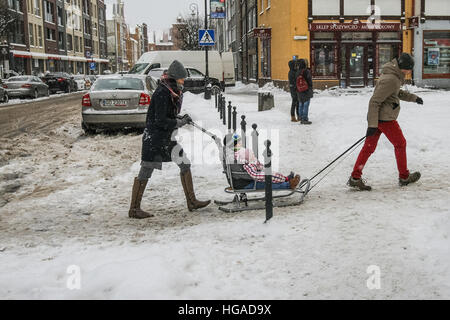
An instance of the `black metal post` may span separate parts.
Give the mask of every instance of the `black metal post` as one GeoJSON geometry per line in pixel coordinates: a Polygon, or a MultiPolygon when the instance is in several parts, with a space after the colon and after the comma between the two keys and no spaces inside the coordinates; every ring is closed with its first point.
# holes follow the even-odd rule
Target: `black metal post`
{"type": "Polygon", "coordinates": [[[219,97],[218,106],[219,118],[222,119],[223,115],[223,111],[222,113],[223,109],[222,107],[223,101],[222,96],[219,97]]]}
{"type": "Polygon", "coordinates": [[[216,89],[214,94],[215,96],[215,107],[217,110],[218,104],[217,106],[218,102],[218,98],[217,91],[216,89]]]}
{"type": "Polygon", "coordinates": [[[235,134],[237,127],[237,114],[236,107],[233,107],[232,118],[233,116],[233,123],[232,128],[233,126],[233,131],[235,134]]]}
{"type": "Polygon", "coordinates": [[[244,115],[242,115],[241,118],[242,119],[241,124],[241,136],[242,144],[243,148],[246,148],[246,124],[247,124],[245,120],[246,116],[244,115]]]}
{"type": "Polygon", "coordinates": [[[258,138],[259,134],[257,131],[257,124],[253,124],[252,126],[253,130],[251,135],[252,137],[252,149],[254,154],[257,159],[259,159],[258,153],[259,155],[258,148],[258,138]]]}
{"type": "Polygon", "coordinates": [[[232,108],[231,101],[229,101],[228,104],[227,110],[228,126],[228,131],[231,131],[232,121],[232,108]]]}
{"type": "Polygon", "coordinates": [[[223,118],[222,116],[223,124],[226,125],[226,101],[224,96],[223,98],[222,108],[222,112],[223,118]]]}
{"type": "Polygon", "coordinates": [[[266,204],[265,202],[266,212],[266,218],[265,223],[270,220],[273,216],[273,212],[272,181],[272,174],[271,161],[272,153],[270,149],[271,144],[271,140],[266,140],[265,143],[266,149],[264,152],[265,184],[265,196],[266,204]]]}
{"type": "MultiPolygon", "coordinates": [[[[205,74],[208,79],[209,77],[209,71],[208,54],[208,46],[205,46],[205,56],[206,70],[205,74]]],[[[204,1],[205,5],[205,30],[209,29],[208,28],[208,23],[207,6],[207,0],[204,1]]]]}

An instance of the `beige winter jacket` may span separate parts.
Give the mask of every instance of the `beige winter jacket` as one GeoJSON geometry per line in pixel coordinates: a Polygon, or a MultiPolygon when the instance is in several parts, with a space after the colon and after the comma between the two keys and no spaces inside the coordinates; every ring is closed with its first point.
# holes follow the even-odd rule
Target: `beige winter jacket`
{"type": "Polygon", "coordinates": [[[412,102],[416,101],[417,97],[416,95],[409,93],[400,89],[404,82],[404,75],[399,68],[397,60],[395,59],[390,62],[385,64],[383,68],[382,74],[379,79],[369,104],[368,117],[368,127],[377,128],[379,121],[391,121],[397,119],[400,111],[400,100],[408,101],[412,102]]]}

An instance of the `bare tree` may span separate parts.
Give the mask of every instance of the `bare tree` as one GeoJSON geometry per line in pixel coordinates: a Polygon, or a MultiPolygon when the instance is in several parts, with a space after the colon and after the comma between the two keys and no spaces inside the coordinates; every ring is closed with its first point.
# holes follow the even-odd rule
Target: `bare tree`
{"type": "Polygon", "coordinates": [[[6,35],[8,31],[18,17],[18,15],[16,11],[10,10],[7,0],[0,0],[0,36],[2,36],[6,35]]]}
{"type": "Polygon", "coordinates": [[[175,34],[176,40],[181,50],[202,50],[198,43],[198,30],[202,28],[201,22],[203,19],[201,16],[197,18],[189,15],[182,18],[183,23],[178,24],[178,32],[175,34]]]}

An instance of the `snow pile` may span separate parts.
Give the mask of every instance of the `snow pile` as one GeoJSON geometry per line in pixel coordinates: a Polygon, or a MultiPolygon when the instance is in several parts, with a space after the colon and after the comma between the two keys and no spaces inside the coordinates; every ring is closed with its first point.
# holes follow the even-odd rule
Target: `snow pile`
{"type": "MultiPolygon", "coordinates": [[[[151,299],[307,299],[311,298],[380,299],[419,298],[450,299],[450,247],[449,232],[450,158],[448,121],[450,92],[409,88],[424,98],[424,106],[404,102],[399,120],[408,142],[409,169],[422,171],[423,177],[416,185],[398,188],[394,151],[386,138],[382,137],[376,152],[369,161],[364,174],[374,188],[372,192],[361,193],[350,190],[345,185],[358,153],[351,154],[313,190],[302,206],[276,209],[270,223],[264,225],[264,211],[230,214],[219,212],[215,205],[194,213],[187,212],[177,166],[170,163],[163,165],[163,171],[156,171],[150,181],[141,206],[155,214],[154,218],[143,221],[130,220],[127,216],[133,178],[139,171],[141,135],[133,134],[82,136],[78,118],[69,121],[47,136],[28,137],[10,142],[28,156],[14,158],[0,168],[0,193],[15,182],[21,185],[15,192],[3,193],[8,202],[0,207],[0,298],[151,299]],[[372,290],[367,287],[369,265],[381,270],[381,288],[372,290]],[[80,267],[80,290],[69,290],[73,272],[71,266],[80,267]]],[[[290,94],[272,88],[275,100],[275,109],[257,112],[257,86],[238,83],[237,87],[226,91],[226,100],[237,106],[238,118],[245,113],[249,133],[251,123],[257,123],[260,133],[260,153],[264,139],[272,139],[276,168],[286,173],[292,170],[309,178],[362,136],[366,130],[366,115],[371,89],[357,91],[330,89],[316,94],[311,104],[310,117],[314,125],[306,126],[290,122],[290,94]]],[[[195,189],[199,199],[228,199],[223,190],[226,184],[216,149],[210,138],[192,127],[179,129],[178,139],[192,162],[195,189]]],[[[222,136],[226,131],[220,120],[213,100],[206,101],[199,95],[186,93],[182,113],[187,112],[201,126],[222,136]]]]}

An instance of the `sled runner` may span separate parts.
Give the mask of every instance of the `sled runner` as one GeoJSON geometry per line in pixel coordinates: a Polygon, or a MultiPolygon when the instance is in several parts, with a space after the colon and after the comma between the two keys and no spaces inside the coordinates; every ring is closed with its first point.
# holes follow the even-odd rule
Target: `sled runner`
{"type": "MultiPolygon", "coordinates": [[[[219,205],[219,210],[230,213],[254,210],[261,210],[265,209],[265,189],[257,189],[257,180],[248,180],[248,175],[243,168],[243,164],[233,163],[227,155],[227,148],[223,146],[221,155],[224,171],[223,171],[230,186],[224,189],[225,193],[234,195],[233,199],[229,201],[224,201],[214,200],[215,204],[219,205]],[[244,180],[247,186],[253,181],[253,188],[249,189],[242,187],[244,180]]],[[[296,189],[273,189],[273,207],[284,207],[300,205],[304,200],[310,189],[310,180],[304,179],[296,189]]]]}

